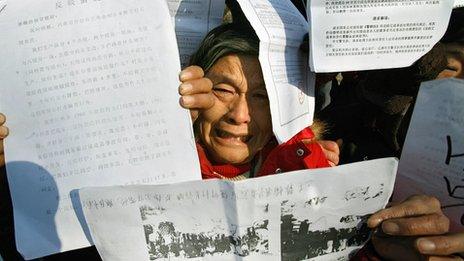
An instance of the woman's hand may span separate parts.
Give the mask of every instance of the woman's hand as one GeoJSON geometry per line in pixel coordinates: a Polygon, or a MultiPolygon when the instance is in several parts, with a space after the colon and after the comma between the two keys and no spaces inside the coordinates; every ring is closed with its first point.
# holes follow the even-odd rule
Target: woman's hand
{"type": "Polygon", "coordinates": [[[328,140],[319,140],[309,139],[305,139],[301,141],[306,144],[312,143],[316,143],[320,145],[325,156],[329,163],[329,165],[333,167],[338,165],[339,163],[339,159],[340,153],[339,144],[343,141],[339,140],[336,142],[328,140]]]}
{"type": "Polygon", "coordinates": [[[179,78],[182,83],[180,84],[179,89],[179,93],[181,97],[179,102],[182,107],[190,110],[191,115],[193,123],[198,117],[199,111],[211,108],[214,104],[215,100],[212,91],[213,84],[208,78],[204,77],[204,73],[203,69],[197,66],[189,66],[180,73],[179,78]]]}
{"type": "Polygon", "coordinates": [[[4,156],[4,154],[3,139],[7,137],[9,132],[9,130],[4,124],[6,121],[6,117],[1,112],[0,115],[0,167],[5,165],[4,156]]]}
{"type": "Polygon", "coordinates": [[[440,203],[436,198],[423,195],[417,195],[409,198],[401,203],[382,210],[376,213],[369,218],[368,223],[369,227],[378,229],[372,237],[372,241],[376,250],[379,255],[388,260],[464,260],[462,257],[456,256],[460,253],[464,252],[464,233],[452,234],[448,234],[449,226],[449,220],[443,213],[441,209],[440,203]]]}
{"type": "Polygon", "coordinates": [[[321,147],[323,152],[329,163],[332,167],[337,166],[339,163],[339,158],[340,154],[339,143],[333,141],[327,140],[318,140],[317,142],[321,147]]]}

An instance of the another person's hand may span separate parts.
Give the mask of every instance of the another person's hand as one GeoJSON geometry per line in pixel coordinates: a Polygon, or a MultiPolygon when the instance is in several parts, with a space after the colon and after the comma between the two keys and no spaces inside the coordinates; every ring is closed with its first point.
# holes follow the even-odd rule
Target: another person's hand
{"type": "Polygon", "coordinates": [[[5,121],[6,123],[6,117],[1,112],[0,114],[0,166],[4,166],[5,163],[4,158],[4,152],[3,139],[7,137],[9,132],[8,128],[5,126],[4,125],[5,121]]]}
{"type": "Polygon", "coordinates": [[[182,107],[190,110],[192,121],[195,121],[198,117],[199,111],[211,108],[214,104],[215,100],[212,91],[213,84],[208,78],[204,77],[204,73],[203,69],[197,66],[189,66],[180,73],[179,78],[182,83],[179,87],[179,93],[181,97],[179,102],[182,107]]]}
{"type": "Polygon", "coordinates": [[[459,254],[464,252],[464,233],[449,234],[449,220],[443,213],[441,209],[440,203],[436,198],[423,195],[417,195],[409,198],[401,203],[382,210],[376,213],[369,218],[368,223],[369,227],[377,229],[372,238],[373,244],[378,254],[387,260],[437,260],[464,260],[459,254]]]}

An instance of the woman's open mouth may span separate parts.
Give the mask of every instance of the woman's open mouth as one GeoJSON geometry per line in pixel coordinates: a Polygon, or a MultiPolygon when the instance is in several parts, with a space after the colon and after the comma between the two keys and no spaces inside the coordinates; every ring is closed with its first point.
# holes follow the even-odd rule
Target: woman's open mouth
{"type": "Polygon", "coordinates": [[[252,135],[242,134],[235,134],[222,130],[215,128],[214,131],[216,136],[222,140],[223,140],[229,143],[240,144],[247,143],[252,137],[252,135]]]}

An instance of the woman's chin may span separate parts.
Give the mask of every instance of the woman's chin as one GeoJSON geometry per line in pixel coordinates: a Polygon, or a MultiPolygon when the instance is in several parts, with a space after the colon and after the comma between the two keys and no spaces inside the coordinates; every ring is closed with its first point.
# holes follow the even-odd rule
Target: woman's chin
{"type": "Polygon", "coordinates": [[[229,164],[238,165],[247,163],[250,161],[249,156],[248,148],[241,149],[235,148],[231,148],[219,146],[220,147],[215,147],[214,151],[211,153],[216,162],[222,164],[229,164]]]}

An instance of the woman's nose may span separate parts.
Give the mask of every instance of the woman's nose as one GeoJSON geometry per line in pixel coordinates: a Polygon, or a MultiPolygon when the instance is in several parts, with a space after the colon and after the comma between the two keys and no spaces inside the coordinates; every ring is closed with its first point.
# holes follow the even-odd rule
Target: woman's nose
{"type": "Polygon", "coordinates": [[[237,124],[249,123],[251,121],[250,112],[250,111],[247,100],[245,96],[241,97],[238,97],[231,105],[229,111],[227,115],[228,116],[228,120],[230,123],[237,124]]]}

